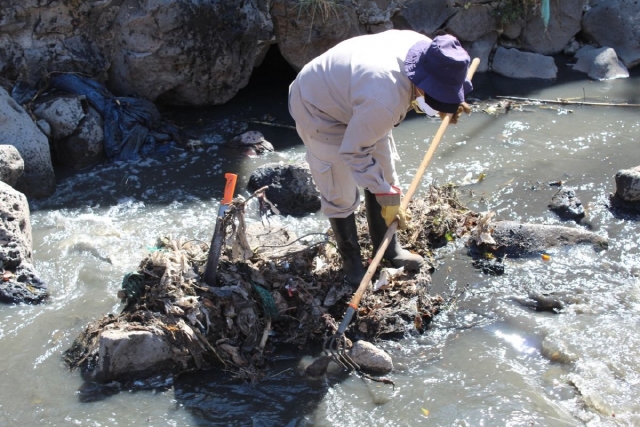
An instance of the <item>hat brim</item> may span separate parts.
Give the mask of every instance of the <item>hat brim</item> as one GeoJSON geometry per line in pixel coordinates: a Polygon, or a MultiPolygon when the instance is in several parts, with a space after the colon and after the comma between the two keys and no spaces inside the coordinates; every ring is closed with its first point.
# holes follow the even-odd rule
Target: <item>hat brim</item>
{"type": "Polygon", "coordinates": [[[428,95],[425,90],[424,98],[427,104],[432,108],[437,111],[447,113],[456,113],[460,104],[461,103],[445,103],[437,100],[428,95]]]}

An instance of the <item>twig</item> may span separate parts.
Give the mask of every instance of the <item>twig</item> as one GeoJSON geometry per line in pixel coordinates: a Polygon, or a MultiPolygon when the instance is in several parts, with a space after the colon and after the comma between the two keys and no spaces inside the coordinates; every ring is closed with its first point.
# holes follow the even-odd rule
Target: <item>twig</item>
{"type": "Polygon", "coordinates": [[[508,99],[529,102],[534,102],[555,104],[568,105],[600,106],[621,107],[632,107],[639,108],[640,104],[614,103],[585,102],[571,101],[564,99],[550,100],[544,99],[524,98],[520,97],[504,96],[496,96],[496,98],[504,99],[508,99]]]}
{"type": "Polygon", "coordinates": [[[290,129],[296,129],[294,126],[275,123],[263,121],[255,120],[244,120],[249,123],[265,125],[269,126],[285,128],[290,129]]]}
{"type": "Polygon", "coordinates": [[[264,349],[270,332],[271,330],[271,318],[268,318],[267,321],[258,349],[261,353],[264,349]]]}
{"type": "Polygon", "coordinates": [[[248,201],[262,193],[268,189],[269,185],[267,185],[258,189],[250,196],[245,200],[240,203],[239,204],[239,205],[244,206],[248,201]]]}

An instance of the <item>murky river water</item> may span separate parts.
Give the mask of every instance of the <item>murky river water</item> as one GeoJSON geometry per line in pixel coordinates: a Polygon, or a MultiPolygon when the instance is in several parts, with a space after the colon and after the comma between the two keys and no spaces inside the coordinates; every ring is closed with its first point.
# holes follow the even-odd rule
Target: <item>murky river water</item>
{"type": "MultiPolygon", "coordinates": [[[[257,426],[405,426],[424,425],[487,426],[640,425],[640,280],[639,217],[614,217],[605,206],[617,170],[640,165],[640,109],[573,106],[569,109],[529,108],[500,115],[474,114],[449,128],[422,182],[463,182],[467,175],[487,174],[482,182],[463,187],[468,205],[476,211],[494,210],[498,219],[557,224],[561,222],[546,207],[557,189],[546,184],[560,179],[573,187],[587,209],[592,229],[611,239],[608,251],[598,253],[588,246],[551,250],[549,263],[537,257],[507,260],[505,276],[487,276],[474,269],[463,247],[455,246],[441,251],[432,291],[450,294],[468,288],[457,302],[438,317],[426,334],[381,344],[394,357],[396,389],[332,371],[326,383],[301,379],[295,368],[300,362],[294,354],[274,362],[270,378],[255,386],[237,383],[208,372],[123,390],[110,396],[103,389],[96,395],[61,363],[61,354],[89,321],[121,308],[116,294],[124,274],[135,269],[159,236],[169,234],[210,241],[225,171],[238,172],[242,191],[253,168],[267,161],[303,159],[303,151],[292,129],[250,124],[250,128],[262,131],[280,152],[258,159],[246,159],[217,144],[212,131],[204,146],[194,151],[171,150],[140,162],[113,164],[61,179],[55,196],[32,204],[35,264],[53,296],[48,304],[37,306],[0,306],[0,426],[130,426],[191,426],[214,425],[257,426]],[[516,302],[531,292],[545,292],[566,302],[561,314],[534,311],[516,302]]],[[[631,79],[608,82],[574,80],[563,83],[513,82],[478,75],[474,96],[507,95],[549,99],[585,96],[592,101],[640,103],[640,75],[631,79]]],[[[286,112],[286,85],[281,82],[256,82],[230,105],[205,111],[172,113],[176,121],[233,114],[261,120],[266,112],[275,116],[278,123],[292,124],[286,112]]],[[[439,123],[413,116],[394,131],[401,156],[401,180],[407,188],[439,123]]],[[[303,218],[282,220],[299,232],[327,228],[328,223],[320,214],[303,218]]]]}

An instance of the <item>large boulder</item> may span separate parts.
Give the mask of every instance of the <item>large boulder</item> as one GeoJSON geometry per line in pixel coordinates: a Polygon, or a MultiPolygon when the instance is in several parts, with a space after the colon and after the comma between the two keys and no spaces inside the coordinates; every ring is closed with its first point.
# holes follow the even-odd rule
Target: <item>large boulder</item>
{"type": "Polygon", "coordinates": [[[342,41],[361,34],[358,16],[350,0],[339,0],[335,2],[327,2],[329,8],[325,9],[318,6],[318,2],[301,2],[297,0],[274,0],[272,5],[271,12],[276,38],[280,52],[284,58],[294,69],[299,70],[308,62],[342,41]]]}
{"type": "Polygon", "coordinates": [[[422,0],[418,1],[411,1],[404,3],[400,11],[391,18],[395,29],[409,29],[431,36],[439,29],[456,13],[457,9],[451,4],[450,0],[422,0]]]}
{"type": "Polygon", "coordinates": [[[258,168],[251,175],[248,185],[250,190],[254,191],[264,186],[269,186],[265,193],[268,200],[275,205],[280,214],[299,216],[318,211],[320,207],[320,194],[313,180],[307,163],[302,162],[295,164],[269,163],[258,168]]]}
{"type": "Polygon", "coordinates": [[[25,195],[15,190],[4,182],[0,182],[0,273],[2,277],[0,284],[0,301],[14,303],[34,303],[42,301],[48,296],[45,285],[36,275],[33,267],[32,240],[29,206],[25,195]]]}
{"type": "Polygon", "coordinates": [[[467,8],[461,8],[447,23],[445,29],[448,33],[455,35],[461,41],[471,42],[479,39],[482,37],[495,31],[497,23],[495,14],[491,6],[480,4],[472,5],[467,8]]]}
{"type": "Polygon", "coordinates": [[[178,105],[196,105],[219,104],[226,102],[248,83],[253,68],[260,31],[260,14],[256,0],[233,2],[222,0],[195,2],[183,0],[158,2],[127,2],[114,17],[112,34],[115,49],[109,73],[109,82],[114,91],[125,95],[138,94],[148,99],[178,105]]]}
{"type": "Polygon", "coordinates": [[[601,46],[608,46],[614,48],[618,56],[629,69],[640,64],[640,8],[637,0],[608,0],[604,1],[592,1],[592,6],[585,14],[582,21],[582,32],[584,36],[596,42],[601,46]]]}
{"type": "Polygon", "coordinates": [[[4,0],[0,8],[0,72],[12,80],[23,80],[33,84],[52,71],[66,71],[79,72],[102,81],[108,80],[110,87],[126,95],[135,93],[145,98],[173,104],[197,105],[220,104],[226,102],[247,84],[255,62],[258,40],[271,40],[270,30],[262,31],[268,24],[265,19],[265,8],[261,11],[256,0],[248,0],[240,3],[221,0],[194,2],[187,0],[170,0],[158,2],[137,2],[117,0],[82,2],[44,2],[37,0],[4,0]]]}
{"type": "Polygon", "coordinates": [[[597,48],[587,45],[576,52],[577,63],[573,66],[574,70],[586,73],[591,78],[595,80],[608,80],[620,78],[629,78],[629,72],[618,58],[614,49],[606,47],[597,48]]]}
{"type": "Polygon", "coordinates": [[[492,64],[493,71],[503,76],[520,79],[538,78],[545,79],[556,79],[558,69],[552,57],[529,52],[523,52],[516,49],[509,49],[502,47],[498,47],[494,56],[492,64]]]}
{"type": "Polygon", "coordinates": [[[15,146],[24,161],[24,173],[15,184],[15,188],[29,197],[38,198],[49,196],[55,191],[55,177],[52,164],[48,139],[35,124],[29,114],[18,104],[12,98],[4,89],[0,87],[0,144],[6,144],[15,146]]]}
{"type": "Polygon", "coordinates": [[[489,60],[498,39],[498,34],[495,32],[491,32],[472,42],[463,42],[462,44],[469,54],[471,58],[480,58],[480,63],[476,72],[486,72],[490,69],[489,60]]]}
{"type": "Polygon", "coordinates": [[[13,187],[24,171],[24,162],[17,149],[12,145],[0,145],[0,181],[4,182],[13,187]]]}
{"type": "Polygon", "coordinates": [[[545,55],[555,54],[561,52],[570,41],[581,29],[581,23],[584,4],[584,0],[572,0],[550,1],[550,16],[548,24],[546,27],[542,18],[539,13],[531,14],[522,31],[521,38],[522,43],[520,47],[522,49],[545,55]]]}

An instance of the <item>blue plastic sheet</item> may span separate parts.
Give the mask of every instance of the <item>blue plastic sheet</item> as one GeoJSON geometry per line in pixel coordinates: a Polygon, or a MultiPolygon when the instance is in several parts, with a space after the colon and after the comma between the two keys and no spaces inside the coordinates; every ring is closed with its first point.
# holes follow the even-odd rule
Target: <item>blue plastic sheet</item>
{"type": "Polygon", "coordinates": [[[117,97],[112,94],[101,84],[95,80],[72,74],[58,74],[50,80],[50,84],[56,89],[85,96],[90,105],[100,113],[104,122],[104,147],[106,156],[110,160],[129,160],[138,158],[141,151],[150,151],[142,149],[145,144],[155,144],[155,138],[149,133],[154,129],[162,125],[160,113],[154,104],[148,100],[129,97],[117,97]]]}

